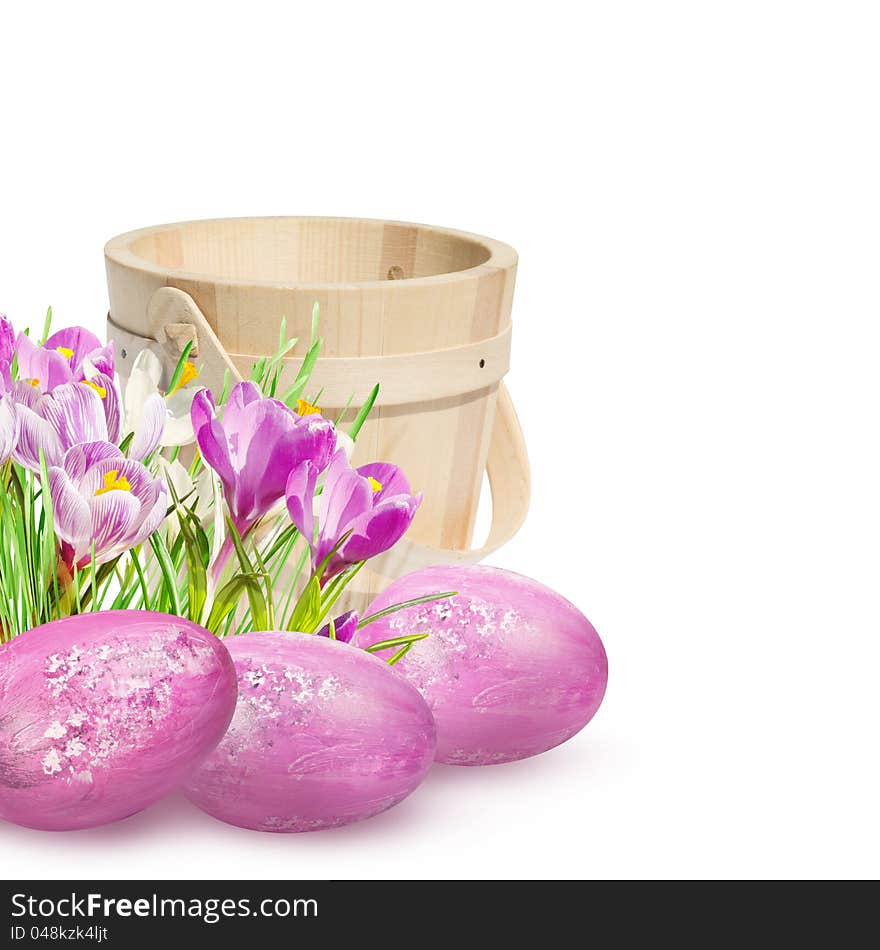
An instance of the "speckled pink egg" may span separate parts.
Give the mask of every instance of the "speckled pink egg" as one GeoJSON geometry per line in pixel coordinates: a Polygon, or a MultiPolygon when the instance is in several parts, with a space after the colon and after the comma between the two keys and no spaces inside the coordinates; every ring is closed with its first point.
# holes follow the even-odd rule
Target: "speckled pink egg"
{"type": "Polygon", "coordinates": [[[435,730],[431,714],[419,692],[379,659],[348,644],[309,634],[286,632],[253,632],[226,639],[238,673],[239,697],[236,713],[226,736],[185,787],[187,797],[207,813],[226,822],[246,828],[274,832],[302,832],[334,827],[371,817],[398,803],[419,785],[434,760],[435,730]]]}
{"type": "Polygon", "coordinates": [[[177,787],[221,739],[232,717],[236,701],[236,672],[223,644],[202,627],[181,618],[144,611],[108,611],[70,617],[30,630],[0,648],[0,817],[27,827],[48,830],[71,830],[104,824],[135,814],[177,787]]]}
{"type": "Polygon", "coordinates": [[[469,765],[497,764],[529,757],[553,748],[573,736],[589,722],[602,702],[607,680],[607,659],[601,640],[587,618],[565,598],[532,579],[488,566],[431,567],[396,580],[370,605],[367,614],[432,593],[455,589],[457,597],[408,608],[376,621],[360,629],[351,643],[363,647],[398,636],[426,632],[430,637],[418,643],[392,668],[419,689],[434,714],[437,730],[437,760],[448,764],[469,765]]]}

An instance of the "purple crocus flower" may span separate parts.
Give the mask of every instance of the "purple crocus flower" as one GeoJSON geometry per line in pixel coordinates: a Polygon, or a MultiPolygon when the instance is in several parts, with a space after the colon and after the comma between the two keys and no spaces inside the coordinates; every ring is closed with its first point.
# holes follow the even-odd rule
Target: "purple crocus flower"
{"type": "Polygon", "coordinates": [[[66,451],[79,443],[96,441],[113,442],[118,441],[120,429],[120,409],[119,396],[114,383],[109,377],[99,374],[92,379],[61,384],[49,392],[43,393],[26,382],[18,381],[13,384],[12,391],[19,423],[19,435],[14,457],[19,464],[34,471],[40,471],[40,449],[42,449],[48,466],[59,466],[66,451]]]}
{"type": "Polygon", "coordinates": [[[19,378],[43,393],[51,392],[57,387],[69,382],[95,379],[99,374],[112,379],[115,371],[113,343],[102,344],[95,335],[80,326],[60,330],[48,338],[45,344],[41,346],[22,333],[17,336],[16,349],[18,356],[19,378]]]}
{"type": "MultiPolygon", "coordinates": [[[[349,643],[357,630],[358,622],[358,614],[354,611],[349,611],[334,619],[335,639],[341,642],[349,643]]],[[[330,634],[330,622],[317,631],[317,635],[329,638],[330,634]]]]}
{"type": "Polygon", "coordinates": [[[230,512],[237,529],[243,535],[282,497],[291,470],[307,462],[319,473],[327,467],[335,445],[335,433],[331,423],[317,414],[299,417],[280,401],[263,396],[254,382],[239,382],[232,390],[220,421],[211,393],[205,389],[198,391],[193,400],[191,414],[196,439],[204,460],[219,475],[230,512]]]}
{"type": "Polygon", "coordinates": [[[407,530],[422,500],[422,494],[411,495],[409,483],[399,468],[389,463],[373,463],[354,470],[350,467],[343,451],[338,451],[334,456],[327,473],[319,504],[318,519],[318,536],[315,541],[313,500],[318,473],[305,462],[291,473],[285,491],[288,511],[293,522],[312,547],[313,570],[321,565],[343,536],[348,536],[323,570],[322,582],[326,582],[350,564],[373,557],[391,548],[407,530]]]}
{"type": "Polygon", "coordinates": [[[15,332],[10,321],[4,314],[0,314],[0,392],[8,392],[11,387],[11,366],[15,353],[15,332]]]}
{"type": "Polygon", "coordinates": [[[68,567],[83,567],[91,562],[94,544],[96,564],[105,563],[143,542],[160,527],[166,516],[168,505],[167,489],[162,479],[154,477],[142,463],[124,457],[116,445],[103,441],[94,441],[72,447],[64,454],[62,465],[49,468],[50,489],[53,505],[55,532],[61,540],[62,558],[68,567]]]}
{"type": "Polygon", "coordinates": [[[12,454],[18,442],[19,428],[18,416],[16,412],[15,405],[10,395],[4,393],[0,398],[0,464],[5,463],[12,454]]]}

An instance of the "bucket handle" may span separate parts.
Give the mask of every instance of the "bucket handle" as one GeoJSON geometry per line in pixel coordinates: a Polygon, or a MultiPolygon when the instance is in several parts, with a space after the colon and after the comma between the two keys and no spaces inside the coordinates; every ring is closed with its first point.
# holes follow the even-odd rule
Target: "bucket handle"
{"type": "Polygon", "coordinates": [[[530,500],[530,471],[524,436],[509,392],[503,382],[498,387],[496,407],[486,467],[492,495],[492,521],[486,543],[478,548],[456,549],[434,547],[411,541],[405,536],[388,552],[370,560],[369,567],[371,571],[390,580],[421,568],[438,565],[459,565],[476,564],[511,540],[523,523],[527,514],[530,500]]]}
{"type": "MultiPolygon", "coordinates": [[[[370,571],[393,579],[406,572],[437,564],[472,564],[481,561],[512,538],[525,520],[530,500],[530,472],[524,436],[509,393],[502,379],[509,363],[509,327],[492,339],[431,354],[433,365],[455,373],[459,384],[473,378],[474,390],[497,384],[497,398],[486,467],[492,495],[492,522],[486,542],[480,548],[453,549],[430,546],[403,539],[388,552],[370,560],[370,571]]],[[[136,335],[116,324],[108,313],[108,337],[117,342],[117,361],[126,373],[139,352],[148,347],[160,358],[165,386],[187,343],[191,343],[190,356],[199,362],[199,377],[210,390],[220,392],[227,370],[234,381],[242,378],[241,357],[228,353],[191,296],[176,288],[162,287],[153,292],[147,310],[150,338],[136,335]]],[[[420,376],[423,384],[440,379],[437,393],[419,390],[419,401],[448,395],[440,372],[420,376]]],[[[414,400],[412,394],[406,401],[407,388],[400,388],[399,402],[414,400]]],[[[396,357],[371,359],[397,362],[396,357]]],[[[380,399],[382,405],[390,404],[388,399],[380,399]]]]}

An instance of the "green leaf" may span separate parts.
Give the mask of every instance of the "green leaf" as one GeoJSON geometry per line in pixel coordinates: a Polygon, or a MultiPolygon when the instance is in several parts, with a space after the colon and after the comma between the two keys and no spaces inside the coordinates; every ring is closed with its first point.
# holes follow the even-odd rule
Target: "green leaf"
{"type": "Polygon", "coordinates": [[[174,391],[182,376],[184,371],[185,364],[194,345],[194,341],[191,340],[187,342],[182,351],[168,385],[166,392],[170,394],[174,391]]]}
{"type": "Polygon", "coordinates": [[[50,305],[47,309],[43,330],[39,343],[40,345],[44,345],[50,333],[52,319],[52,308],[50,305]]]}
{"type": "Polygon", "coordinates": [[[420,633],[418,634],[408,635],[377,642],[365,648],[366,652],[373,653],[399,646],[405,645],[410,647],[415,643],[428,637],[430,633],[420,633]]]}
{"type": "Polygon", "coordinates": [[[349,409],[353,400],[353,394],[348,399],[345,406],[337,416],[334,422],[334,427],[338,428],[343,418],[349,409]]]}
{"type": "Polygon", "coordinates": [[[202,549],[187,515],[182,515],[178,510],[178,517],[181,533],[184,538],[186,557],[188,596],[188,618],[196,623],[200,623],[207,596],[207,573],[206,569],[207,557],[202,558],[207,553],[202,549]]]}
{"type": "Polygon", "coordinates": [[[170,605],[172,613],[182,617],[180,600],[171,556],[165,542],[160,533],[156,532],[152,535],[149,540],[158,562],[164,580],[164,592],[170,605]]]}
{"type": "Polygon", "coordinates": [[[318,339],[318,333],[320,314],[320,308],[319,303],[316,299],[313,304],[312,314],[311,335],[311,343],[314,344],[318,339]]]}
{"type": "Polygon", "coordinates": [[[255,570],[244,548],[241,537],[232,519],[227,514],[226,519],[228,530],[236,552],[242,572],[247,573],[254,574],[255,570]]]}
{"type": "Polygon", "coordinates": [[[251,373],[251,381],[259,383],[262,381],[265,370],[268,360],[268,358],[264,356],[259,359],[253,366],[251,373]]]}
{"type": "Polygon", "coordinates": [[[359,561],[347,568],[344,572],[333,579],[322,592],[321,612],[315,626],[316,628],[326,617],[347,586],[364,566],[367,561],[359,561]]]}
{"type": "Polygon", "coordinates": [[[338,552],[353,533],[353,529],[349,529],[340,537],[332,549],[328,553],[322,561],[316,568],[314,572],[315,577],[321,577],[332,559],[338,552]]]}
{"type": "Polygon", "coordinates": [[[115,571],[119,589],[116,597],[111,605],[110,610],[128,609],[133,598],[137,592],[137,587],[133,583],[134,579],[135,569],[132,561],[130,558],[126,566],[124,577],[117,569],[116,573],[115,571]]]}
{"type": "Polygon", "coordinates": [[[232,614],[238,605],[243,593],[247,592],[250,599],[253,595],[262,596],[260,586],[255,576],[238,574],[234,577],[216,593],[211,611],[206,625],[208,630],[216,634],[221,626],[232,614]]]}
{"type": "Polygon", "coordinates": [[[387,660],[387,665],[392,666],[396,664],[400,660],[412,649],[413,644],[411,643],[404,646],[387,660]]]}
{"type": "Polygon", "coordinates": [[[289,629],[285,621],[288,615],[293,597],[301,574],[310,553],[309,548],[305,545],[297,560],[296,566],[287,581],[287,593],[281,613],[281,629],[289,629]]]}
{"type": "Polygon", "coordinates": [[[291,524],[286,527],[278,536],[268,551],[264,555],[264,559],[268,562],[284,547],[288,544],[291,539],[295,540],[295,536],[298,532],[296,526],[291,524]]]}
{"type": "Polygon", "coordinates": [[[278,348],[279,352],[285,344],[287,339],[286,334],[286,324],[287,326],[286,316],[282,316],[280,322],[279,333],[278,348]]]}
{"type": "Polygon", "coordinates": [[[194,507],[188,507],[184,505],[183,508],[188,522],[192,529],[197,546],[197,550],[202,564],[206,569],[210,559],[210,543],[207,535],[195,511],[194,507]]]}
{"type": "Polygon", "coordinates": [[[314,632],[321,610],[321,593],[320,584],[317,574],[309,581],[299,598],[287,625],[287,630],[310,633],[314,632]]]}
{"type": "Polygon", "coordinates": [[[384,617],[395,613],[401,610],[424,603],[431,602],[456,596],[458,592],[455,591],[427,595],[396,604],[383,609],[373,614],[367,616],[361,619],[358,624],[358,630],[384,617]]]}
{"type": "Polygon", "coordinates": [[[350,437],[355,441],[359,433],[376,400],[380,388],[378,382],[373,388],[370,394],[365,402],[358,412],[349,431],[350,437]]]}
{"type": "Polygon", "coordinates": [[[245,550],[239,533],[232,519],[227,515],[226,519],[228,528],[241,568],[241,576],[249,576],[255,579],[255,584],[245,586],[248,597],[255,630],[268,630],[268,606],[261,587],[256,579],[256,572],[245,550]]]}
{"type": "Polygon", "coordinates": [[[227,400],[231,387],[231,375],[230,371],[227,367],[224,371],[224,375],[223,386],[217,403],[218,407],[224,405],[227,400]]]}
{"type": "Polygon", "coordinates": [[[285,394],[282,400],[289,408],[294,409],[297,401],[301,397],[310,377],[322,346],[322,339],[317,339],[308,350],[293,384],[285,394]]]}
{"type": "MultiPolygon", "coordinates": [[[[54,510],[50,492],[48,488],[50,482],[44,453],[41,447],[39,452],[41,475],[41,484],[46,487],[42,500],[42,506],[45,517],[44,543],[42,560],[41,575],[45,576],[46,572],[51,572],[52,584],[52,589],[54,593],[54,605],[57,614],[60,603],[60,595],[58,581],[57,556],[57,542],[54,527],[54,510]]],[[[51,324],[51,306],[47,315],[47,323],[51,324]]]]}
{"type": "Polygon", "coordinates": [[[253,544],[254,552],[266,589],[267,620],[265,629],[270,630],[275,630],[275,622],[274,603],[271,577],[261,557],[256,544],[253,544]]]}
{"type": "Polygon", "coordinates": [[[129,432],[123,439],[119,446],[120,450],[123,454],[127,456],[128,451],[132,443],[134,436],[134,432],[129,432]]]}

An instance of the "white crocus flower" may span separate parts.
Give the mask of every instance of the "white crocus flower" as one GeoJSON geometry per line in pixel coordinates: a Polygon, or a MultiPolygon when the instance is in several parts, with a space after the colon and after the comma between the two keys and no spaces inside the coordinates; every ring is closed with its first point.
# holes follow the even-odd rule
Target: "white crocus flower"
{"type": "MultiPolygon", "coordinates": [[[[174,390],[164,395],[167,418],[160,445],[165,446],[178,446],[190,444],[195,440],[190,414],[192,401],[195,394],[202,387],[196,383],[197,371],[192,363],[186,362],[181,379],[174,390]]],[[[125,409],[124,428],[125,433],[139,431],[142,421],[143,409],[149,397],[160,392],[159,385],[162,374],[162,363],[150,349],[143,349],[136,358],[125,390],[124,405],[125,409]]]]}

